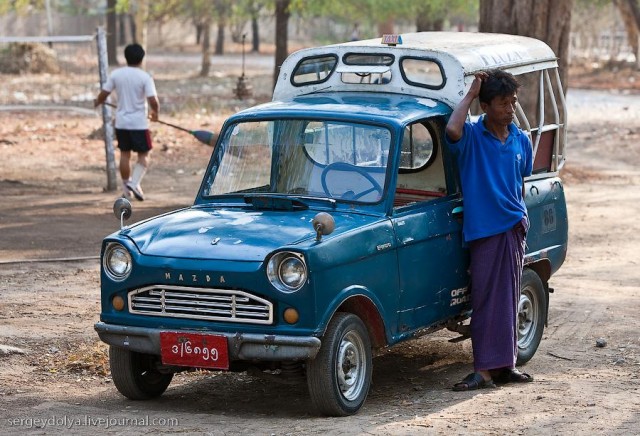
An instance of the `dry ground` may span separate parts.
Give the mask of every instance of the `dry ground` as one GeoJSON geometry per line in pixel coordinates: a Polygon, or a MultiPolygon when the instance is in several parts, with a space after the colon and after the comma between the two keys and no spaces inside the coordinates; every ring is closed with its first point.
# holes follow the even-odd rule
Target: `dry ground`
{"type": "MultiPolygon", "coordinates": [[[[240,374],[198,372],[178,375],[163,398],[147,402],[131,402],[120,395],[110,381],[105,347],[92,329],[99,316],[99,267],[97,257],[102,238],[119,227],[110,209],[116,194],[102,191],[106,183],[103,142],[89,137],[101,124],[98,114],[61,111],[0,111],[0,345],[21,348],[25,353],[0,353],[0,435],[28,430],[32,434],[84,434],[100,432],[150,434],[173,432],[188,434],[511,434],[637,434],[640,427],[640,281],[639,264],[640,220],[640,100],[634,90],[623,92],[571,90],[568,98],[570,107],[569,160],[564,171],[570,223],[570,249],[566,263],[553,278],[549,323],[539,350],[525,370],[536,376],[534,384],[467,393],[453,393],[449,387],[468,372],[471,360],[470,343],[450,344],[448,333],[438,333],[390,350],[374,360],[374,385],[361,413],[347,418],[320,418],[314,415],[304,386],[286,386],[240,374]],[[606,338],[607,347],[596,348],[597,338],[606,338]],[[150,419],[150,425],[135,425],[134,420],[150,419]]],[[[134,204],[134,221],[192,203],[211,150],[186,134],[156,124],[153,166],[145,181],[148,201],[134,204]]],[[[219,127],[225,113],[198,112],[170,113],[164,119],[194,128],[219,127]]],[[[247,103],[234,101],[226,86],[227,110],[247,103]]],[[[202,82],[182,77],[184,86],[204,86],[202,82]]]]}

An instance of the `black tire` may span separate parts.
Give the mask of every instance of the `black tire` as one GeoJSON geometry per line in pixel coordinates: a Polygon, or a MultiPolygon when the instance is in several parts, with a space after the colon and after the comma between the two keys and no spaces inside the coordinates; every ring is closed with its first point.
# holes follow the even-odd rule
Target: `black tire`
{"type": "Polygon", "coordinates": [[[518,316],[517,320],[518,336],[518,348],[517,365],[521,365],[527,362],[533,357],[536,352],[542,337],[544,329],[547,311],[547,295],[541,280],[537,274],[529,268],[524,268],[521,283],[521,295],[518,307],[518,316]]]}
{"type": "Polygon", "coordinates": [[[316,357],[307,363],[307,381],[312,402],[321,414],[329,416],[345,416],[354,414],[362,407],[370,390],[372,373],[372,356],[371,343],[366,327],[359,317],[346,313],[337,313],[331,321],[323,338],[321,347],[316,357]]]}
{"type": "Polygon", "coordinates": [[[158,397],[163,394],[169,385],[173,377],[173,373],[161,373],[155,369],[155,362],[159,359],[156,356],[138,353],[120,347],[110,346],[109,351],[111,375],[115,386],[122,395],[132,400],[146,400],[158,397]]]}

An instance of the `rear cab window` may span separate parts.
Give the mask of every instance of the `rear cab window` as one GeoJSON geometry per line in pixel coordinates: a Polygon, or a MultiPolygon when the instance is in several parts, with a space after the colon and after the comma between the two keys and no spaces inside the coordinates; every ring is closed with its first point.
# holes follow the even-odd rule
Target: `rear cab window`
{"type": "Polygon", "coordinates": [[[291,76],[291,81],[293,85],[298,86],[323,83],[331,76],[338,62],[338,56],[329,53],[328,55],[316,56],[303,59],[297,64],[291,76]]]}
{"type": "Polygon", "coordinates": [[[445,84],[445,78],[441,64],[432,59],[415,57],[403,57],[400,62],[400,66],[401,72],[406,82],[415,86],[424,87],[434,89],[441,89],[445,84]]]}

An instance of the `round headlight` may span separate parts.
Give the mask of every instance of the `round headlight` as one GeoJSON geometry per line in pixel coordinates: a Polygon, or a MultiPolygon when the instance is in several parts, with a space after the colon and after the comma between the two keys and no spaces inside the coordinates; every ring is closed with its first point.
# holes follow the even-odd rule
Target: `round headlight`
{"type": "Polygon", "coordinates": [[[281,252],[272,256],[267,265],[267,274],[270,281],[276,288],[283,292],[293,292],[298,290],[303,286],[307,279],[307,268],[303,256],[297,253],[289,252],[281,252]]]}
{"type": "Polygon", "coordinates": [[[121,281],[127,278],[131,272],[132,268],[132,261],[131,256],[125,247],[116,243],[108,245],[103,258],[103,266],[106,273],[113,281],[121,281]]]}
{"type": "Polygon", "coordinates": [[[286,287],[297,289],[303,284],[306,279],[306,271],[305,266],[301,259],[294,257],[288,257],[280,263],[279,273],[280,279],[286,287]]]}

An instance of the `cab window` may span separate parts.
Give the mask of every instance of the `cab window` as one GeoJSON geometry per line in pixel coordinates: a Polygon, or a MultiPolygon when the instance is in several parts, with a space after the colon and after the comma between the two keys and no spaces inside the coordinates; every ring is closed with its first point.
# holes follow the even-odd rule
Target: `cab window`
{"type": "Polygon", "coordinates": [[[326,55],[320,56],[306,58],[299,62],[294,69],[291,78],[292,84],[300,86],[321,83],[327,80],[333,72],[338,62],[338,59],[336,55],[326,55]]]}
{"type": "Polygon", "coordinates": [[[403,208],[417,203],[435,200],[447,195],[446,182],[443,159],[441,135],[437,133],[444,131],[443,123],[436,120],[425,120],[407,126],[404,130],[400,160],[400,165],[396,190],[394,198],[394,208],[403,208]]]}
{"type": "Polygon", "coordinates": [[[408,57],[403,57],[400,62],[400,70],[406,82],[412,85],[426,88],[437,89],[444,87],[445,83],[445,77],[441,65],[434,60],[426,58],[408,57]]]}
{"type": "Polygon", "coordinates": [[[400,168],[401,172],[419,171],[429,164],[435,156],[434,143],[433,136],[425,124],[416,123],[406,127],[403,138],[401,152],[400,168]]]}
{"type": "Polygon", "coordinates": [[[365,54],[359,53],[348,53],[343,56],[343,62],[345,66],[338,71],[341,75],[341,79],[343,83],[356,84],[361,84],[382,85],[390,82],[392,76],[390,68],[394,61],[394,56],[386,54],[381,54],[369,53],[365,54]]]}

